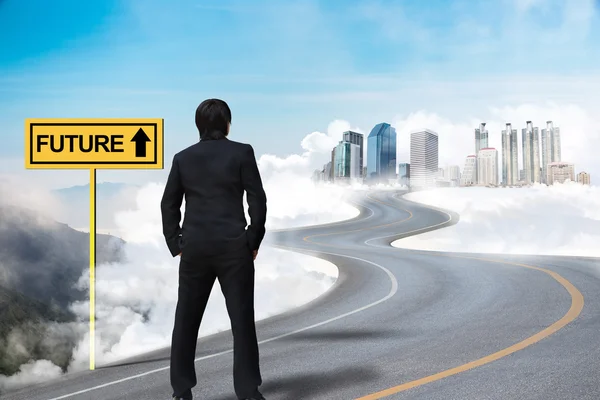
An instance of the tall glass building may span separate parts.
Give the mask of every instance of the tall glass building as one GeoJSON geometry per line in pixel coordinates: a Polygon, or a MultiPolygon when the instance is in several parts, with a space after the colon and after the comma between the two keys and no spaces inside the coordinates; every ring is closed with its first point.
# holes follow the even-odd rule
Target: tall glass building
{"type": "MultiPolygon", "coordinates": [[[[488,140],[489,134],[487,129],[485,129],[486,123],[482,122],[479,127],[475,129],[475,154],[478,158],[479,151],[484,148],[488,148],[488,140]]],[[[479,169],[476,167],[474,173],[474,182],[478,182],[477,174],[479,169]]]]}
{"type": "Polygon", "coordinates": [[[396,150],[397,146],[396,131],[389,123],[378,123],[371,131],[367,140],[368,145],[367,152],[367,179],[372,181],[377,180],[395,179],[396,175],[396,150]]]}
{"type": "Polygon", "coordinates": [[[402,185],[409,186],[410,182],[410,164],[408,163],[400,163],[398,166],[398,182],[402,185]]]}
{"type": "Polygon", "coordinates": [[[360,147],[359,145],[344,141],[340,141],[335,149],[334,162],[334,177],[339,178],[356,179],[360,177],[360,147]]]}
{"type": "Polygon", "coordinates": [[[541,181],[540,156],[539,152],[540,148],[539,143],[539,131],[538,127],[533,127],[532,121],[526,121],[526,128],[522,129],[522,142],[523,164],[523,168],[525,172],[524,180],[527,184],[531,184],[535,182],[540,183],[541,181]]]}
{"type": "Polygon", "coordinates": [[[360,175],[362,176],[364,167],[363,154],[364,150],[363,145],[363,134],[357,132],[349,131],[345,131],[343,134],[343,141],[352,143],[359,146],[359,163],[360,175]]]}
{"type": "Polygon", "coordinates": [[[506,123],[506,129],[502,131],[502,186],[509,186],[516,185],[519,181],[518,156],[518,147],[517,130],[512,128],[512,123],[506,123]]]}
{"type": "Polygon", "coordinates": [[[547,179],[548,171],[548,164],[561,161],[561,152],[560,129],[559,127],[554,127],[552,121],[547,121],[547,128],[542,130],[541,140],[542,158],[542,163],[541,170],[542,168],[541,178],[542,182],[548,184],[547,179]]]}

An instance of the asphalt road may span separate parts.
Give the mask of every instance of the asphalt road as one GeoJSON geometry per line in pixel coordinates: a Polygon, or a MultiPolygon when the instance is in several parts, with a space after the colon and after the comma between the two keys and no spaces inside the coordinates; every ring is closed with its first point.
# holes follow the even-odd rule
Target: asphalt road
{"type": "MultiPolygon", "coordinates": [[[[266,240],[272,245],[322,257],[336,264],[340,270],[339,279],[330,291],[302,308],[258,322],[264,385],[260,388],[268,400],[431,399],[447,400],[522,399],[565,400],[600,399],[600,259],[565,257],[543,257],[421,252],[393,248],[388,244],[397,238],[456,223],[458,216],[427,208],[404,200],[392,191],[358,194],[362,214],[350,221],[271,233],[266,240]]],[[[118,400],[170,399],[168,348],[116,364],[65,376],[58,380],[1,396],[7,400],[54,400],[63,399],[118,400]]],[[[196,364],[199,384],[194,390],[195,399],[218,400],[235,400],[232,385],[232,341],[230,332],[223,332],[199,340],[196,364]]]]}

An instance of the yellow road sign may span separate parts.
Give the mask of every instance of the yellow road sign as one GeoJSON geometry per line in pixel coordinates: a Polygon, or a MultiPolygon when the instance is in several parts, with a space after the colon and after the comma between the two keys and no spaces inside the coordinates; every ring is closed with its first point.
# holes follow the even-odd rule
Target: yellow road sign
{"type": "Polygon", "coordinates": [[[27,119],[25,125],[25,166],[29,169],[87,169],[91,168],[106,169],[162,169],[164,156],[163,151],[163,119],[27,119]]]}
{"type": "Polygon", "coordinates": [[[90,169],[90,233],[89,238],[90,258],[89,263],[90,289],[90,352],[89,356],[90,370],[95,370],[95,275],[96,253],[96,169],[163,169],[164,154],[163,149],[164,125],[163,119],[26,119],[25,124],[25,168],[30,169],[90,169]]]}

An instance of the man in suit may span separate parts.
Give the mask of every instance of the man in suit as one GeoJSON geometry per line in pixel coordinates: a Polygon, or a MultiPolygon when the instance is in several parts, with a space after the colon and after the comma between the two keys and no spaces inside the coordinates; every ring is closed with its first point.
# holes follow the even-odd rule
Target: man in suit
{"type": "Polygon", "coordinates": [[[192,389],[197,383],[194,361],[199,328],[214,282],[218,278],[230,318],[234,345],[233,366],[234,388],[239,399],[265,400],[258,388],[262,383],[259,365],[259,354],[254,316],[254,262],[265,233],[266,213],[266,197],[252,146],[227,139],[231,123],[231,112],[224,100],[210,99],[201,103],[196,110],[196,123],[201,141],[175,154],[161,203],[163,231],[168,248],[173,256],[180,256],[178,298],[172,339],[170,373],[174,399],[192,400],[192,389]],[[250,224],[247,228],[243,204],[245,191],[249,208],[250,224]],[[182,202],[184,197],[186,202],[184,221],[180,227],[182,202]]]}

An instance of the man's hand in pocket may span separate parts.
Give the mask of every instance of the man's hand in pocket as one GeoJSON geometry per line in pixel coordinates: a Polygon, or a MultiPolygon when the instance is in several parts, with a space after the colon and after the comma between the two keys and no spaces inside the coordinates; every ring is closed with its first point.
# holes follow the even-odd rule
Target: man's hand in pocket
{"type": "Polygon", "coordinates": [[[253,253],[253,260],[256,260],[257,254],[258,254],[258,250],[255,250],[251,253],[253,253]]]}

